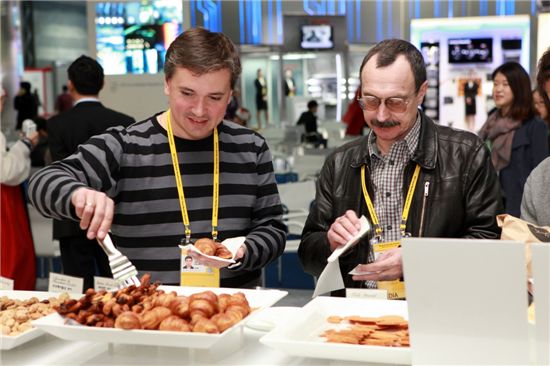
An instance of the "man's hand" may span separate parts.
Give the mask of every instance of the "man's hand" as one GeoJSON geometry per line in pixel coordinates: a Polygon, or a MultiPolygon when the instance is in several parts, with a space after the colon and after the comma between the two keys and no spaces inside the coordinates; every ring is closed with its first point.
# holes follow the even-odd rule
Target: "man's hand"
{"type": "Polygon", "coordinates": [[[75,208],[77,216],[81,219],[80,224],[80,228],[87,231],[87,238],[91,240],[97,237],[103,241],[111,226],[114,214],[114,201],[104,193],[83,187],[74,191],[71,197],[71,202],[75,208]]]}
{"type": "Polygon", "coordinates": [[[394,280],[402,278],[403,273],[402,264],[402,253],[401,248],[394,248],[382,253],[376,261],[369,264],[358,265],[355,270],[362,272],[369,272],[369,274],[359,275],[355,275],[351,278],[356,281],[364,281],[368,280],[377,281],[385,281],[394,280]]]}
{"type": "Polygon", "coordinates": [[[327,233],[327,237],[330,244],[331,251],[333,251],[340,246],[344,245],[348,241],[355,235],[360,231],[361,225],[360,221],[355,212],[351,210],[347,210],[345,214],[337,218],[330,227],[327,233]]]}
{"type": "MultiPolygon", "coordinates": [[[[228,263],[224,261],[220,261],[218,260],[212,259],[194,251],[190,250],[188,253],[194,260],[201,265],[217,268],[223,268],[232,265],[232,263],[228,263]]],[[[243,258],[246,252],[246,248],[243,244],[238,250],[236,254],[234,259],[237,261],[242,258],[243,258]]]]}

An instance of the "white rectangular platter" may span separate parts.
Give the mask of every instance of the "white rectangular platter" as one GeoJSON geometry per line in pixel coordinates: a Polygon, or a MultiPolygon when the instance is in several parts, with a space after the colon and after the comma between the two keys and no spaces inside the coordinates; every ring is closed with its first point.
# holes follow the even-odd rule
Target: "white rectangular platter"
{"type": "Polygon", "coordinates": [[[327,322],[327,318],[332,315],[345,316],[355,315],[369,317],[377,317],[385,315],[399,315],[408,320],[407,303],[402,301],[356,299],[321,297],[317,297],[293,314],[293,318],[284,324],[277,327],[272,331],[260,339],[262,343],[286,353],[297,356],[339,360],[399,364],[411,364],[411,349],[406,347],[390,347],[329,343],[319,336],[327,329],[333,327],[327,322]]]}
{"type": "MultiPolygon", "coordinates": [[[[16,336],[10,336],[0,335],[0,350],[9,350],[38,337],[44,333],[43,331],[35,327],[32,328],[32,329],[16,336]]],[[[26,300],[35,297],[40,300],[47,299],[51,297],[57,297],[61,294],[57,293],[34,291],[8,291],[2,290],[0,292],[0,296],[6,296],[11,299],[22,300],[26,300]]],[[[69,294],[73,298],[79,298],[83,295],[75,294],[69,294]]]]}
{"type": "MultiPolygon", "coordinates": [[[[33,322],[35,326],[44,331],[62,339],[69,340],[87,341],[129,344],[192,348],[209,348],[217,343],[242,331],[242,325],[247,321],[247,317],[221,334],[215,334],[146,330],[125,330],[114,328],[97,328],[80,325],[66,324],[66,319],[55,313],[33,322]]],[[[286,291],[274,290],[251,290],[245,289],[190,287],[166,286],[159,287],[167,292],[174,291],[180,295],[188,295],[208,290],[212,291],[217,294],[243,292],[252,308],[265,308],[274,304],[288,294],[286,291]]]]}

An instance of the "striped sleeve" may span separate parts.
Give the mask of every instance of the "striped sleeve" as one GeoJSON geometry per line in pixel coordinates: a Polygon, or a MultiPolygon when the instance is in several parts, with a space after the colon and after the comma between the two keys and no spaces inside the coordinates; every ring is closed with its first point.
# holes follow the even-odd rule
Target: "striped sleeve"
{"type": "Polygon", "coordinates": [[[257,168],[258,184],[256,203],[252,209],[252,229],[246,238],[245,244],[247,249],[247,253],[243,260],[242,266],[237,267],[240,270],[253,270],[261,268],[278,258],[284,252],[286,241],[286,227],[282,220],[282,207],[275,179],[271,154],[264,139],[258,150],[257,168]]]}
{"type": "Polygon", "coordinates": [[[29,184],[29,198],[32,204],[42,215],[56,219],[68,219],[79,221],[71,204],[71,195],[77,188],[87,187],[104,192],[110,197],[114,196],[115,181],[112,173],[118,169],[116,161],[121,155],[122,150],[117,130],[91,138],[87,143],[80,145],[76,153],[61,161],[56,162],[40,170],[31,177],[29,184]]]}

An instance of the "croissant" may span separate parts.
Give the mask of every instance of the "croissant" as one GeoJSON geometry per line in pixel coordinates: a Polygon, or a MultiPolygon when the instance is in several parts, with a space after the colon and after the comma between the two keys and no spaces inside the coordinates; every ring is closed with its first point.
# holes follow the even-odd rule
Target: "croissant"
{"type": "Polygon", "coordinates": [[[239,312],[233,311],[223,313],[219,313],[213,316],[211,319],[216,325],[221,333],[223,332],[237,323],[242,319],[239,312]]]}
{"type": "Polygon", "coordinates": [[[120,314],[116,319],[114,323],[114,327],[116,328],[127,329],[141,329],[141,323],[139,318],[137,314],[131,311],[127,311],[120,314]]]}
{"type": "Polygon", "coordinates": [[[215,256],[218,257],[225,259],[230,259],[234,256],[233,255],[224,245],[220,243],[216,243],[216,245],[215,256]]]}
{"type": "Polygon", "coordinates": [[[190,297],[190,301],[196,300],[199,299],[204,299],[214,304],[217,304],[218,300],[218,296],[213,292],[209,290],[198,293],[192,294],[190,297]]]}
{"type": "Polygon", "coordinates": [[[180,317],[185,318],[189,317],[189,300],[190,299],[185,296],[176,296],[178,297],[174,298],[168,307],[169,307],[173,314],[177,315],[180,317]]]}
{"type": "Polygon", "coordinates": [[[165,293],[161,294],[157,297],[153,303],[155,307],[161,306],[165,307],[169,307],[171,303],[177,296],[175,292],[170,292],[172,293],[165,293]]]}
{"type": "Polygon", "coordinates": [[[241,305],[229,305],[226,310],[226,312],[231,311],[238,311],[242,316],[242,318],[246,317],[249,314],[250,310],[249,308],[241,305]]]}
{"type": "Polygon", "coordinates": [[[216,306],[214,305],[215,304],[204,299],[197,299],[195,300],[191,300],[189,304],[189,309],[190,313],[197,311],[204,313],[205,317],[209,318],[217,312],[216,306]]]}
{"type": "Polygon", "coordinates": [[[190,312],[189,316],[190,318],[190,324],[193,326],[200,320],[203,318],[207,318],[205,314],[201,311],[193,311],[195,312],[190,312]]]}
{"type": "Polygon", "coordinates": [[[218,308],[220,313],[225,311],[229,303],[229,298],[232,296],[228,294],[221,294],[219,295],[218,296],[218,308]]]}
{"type": "Polygon", "coordinates": [[[211,320],[206,318],[201,318],[193,327],[193,332],[212,333],[221,333],[215,323],[211,320]]]}
{"type": "Polygon", "coordinates": [[[162,321],[172,314],[169,308],[163,307],[156,307],[141,314],[140,318],[143,329],[156,329],[160,323],[162,321]]]}
{"type": "Polygon", "coordinates": [[[207,238],[201,238],[196,241],[194,245],[200,252],[206,255],[212,256],[215,255],[216,247],[215,241],[211,239],[207,238]]]}
{"type": "Polygon", "coordinates": [[[159,325],[159,330],[178,331],[184,332],[188,332],[192,330],[191,329],[188,323],[183,319],[175,315],[171,315],[164,319],[159,325]]]}

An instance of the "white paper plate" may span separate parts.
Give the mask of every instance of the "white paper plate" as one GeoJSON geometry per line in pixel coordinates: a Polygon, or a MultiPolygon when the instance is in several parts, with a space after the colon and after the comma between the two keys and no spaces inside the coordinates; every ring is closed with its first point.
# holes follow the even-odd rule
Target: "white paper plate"
{"type": "Polygon", "coordinates": [[[233,258],[229,259],[226,259],[215,256],[206,255],[199,250],[192,244],[183,245],[179,245],[179,248],[189,250],[199,254],[213,261],[220,263],[221,265],[226,264],[232,264],[236,263],[235,258],[234,260],[236,254],[240,247],[245,245],[246,236],[239,236],[241,237],[228,238],[220,243],[225,246],[231,253],[233,258]]]}
{"type": "MultiPolygon", "coordinates": [[[[9,350],[27,342],[40,336],[45,333],[43,331],[35,327],[17,336],[5,336],[0,334],[0,350],[9,350]]],[[[60,293],[29,291],[5,291],[0,291],[0,296],[6,296],[12,299],[25,300],[35,297],[42,300],[52,297],[58,297],[60,293]]],[[[83,295],[77,294],[71,294],[71,298],[79,298],[83,295]]]]}
{"type": "MultiPolygon", "coordinates": [[[[114,328],[98,328],[79,325],[68,325],[63,317],[56,313],[32,322],[35,326],[44,331],[65,340],[72,340],[145,345],[183,347],[188,348],[209,348],[218,342],[234,335],[238,337],[238,332],[242,330],[241,326],[246,322],[247,318],[220,334],[214,334],[145,330],[125,330],[114,328]]],[[[168,286],[160,286],[159,289],[163,289],[168,292],[175,291],[181,295],[187,295],[208,290],[218,294],[225,293],[231,294],[237,292],[243,292],[252,308],[262,309],[272,305],[288,294],[286,291],[274,290],[256,290],[221,288],[188,287],[168,286]]]]}
{"type": "Polygon", "coordinates": [[[249,320],[246,323],[246,327],[250,328],[254,330],[266,332],[270,331],[276,327],[283,325],[292,320],[293,316],[302,308],[298,307],[270,307],[259,311],[251,315],[249,320]]]}
{"type": "Polygon", "coordinates": [[[401,301],[336,298],[326,297],[316,297],[293,315],[292,321],[278,327],[260,339],[262,343],[291,355],[329,359],[379,363],[406,364],[411,364],[411,352],[410,348],[358,345],[329,343],[319,336],[328,328],[332,326],[325,320],[332,315],[346,316],[355,315],[373,317],[388,315],[399,315],[408,320],[407,302],[401,301]]]}

